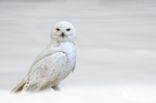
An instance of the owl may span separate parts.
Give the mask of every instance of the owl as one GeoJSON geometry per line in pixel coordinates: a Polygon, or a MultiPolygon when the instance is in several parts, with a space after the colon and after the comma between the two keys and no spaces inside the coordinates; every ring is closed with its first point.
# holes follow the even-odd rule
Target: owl
{"type": "Polygon", "coordinates": [[[50,39],[50,43],[48,45],[36,58],[32,64],[27,74],[24,78],[16,87],[12,89],[12,92],[15,93],[22,91],[26,91],[35,92],[44,90],[48,88],[52,88],[55,89],[57,88],[59,83],[63,80],[74,70],[76,62],[76,35],[74,26],[70,23],[66,21],[62,21],[55,24],[51,31],[50,39]]]}

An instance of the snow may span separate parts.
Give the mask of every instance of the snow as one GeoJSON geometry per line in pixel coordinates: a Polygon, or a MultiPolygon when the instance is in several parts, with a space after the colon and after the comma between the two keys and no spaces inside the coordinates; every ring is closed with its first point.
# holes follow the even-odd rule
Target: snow
{"type": "Polygon", "coordinates": [[[64,102],[65,103],[97,103],[95,102],[102,103],[106,102],[109,103],[151,103],[155,103],[156,99],[155,97],[156,93],[156,89],[155,86],[151,86],[135,85],[120,85],[116,86],[96,86],[98,87],[90,86],[74,86],[66,87],[62,90],[58,92],[52,91],[37,93],[33,94],[29,93],[24,93],[15,95],[13,94],[9,94],[5,91],[1,91],[1,92],[0,96],[4,98],[0,98],[3,103],[8,103],[12,102],[19,103],[28,103],[32,102],[39,103],[51,102],[60,103],[64,102]]]}
{"type": "Polygon", "coordinates": [[[35,0],[31,1],[20,0],[13,1],[5,0],[7,1],[1,0],[0,3],[0,73],[0,87],[1,91],[0,94],[3,102],[10,102],[13,100],[20,102],[24,100],[29,103],[33,98],[35,102],[52,101],[60,102],[65,101],[73,102],[73,100],[77,102],[100,102],[115,103],[113,102],[122,103],[155,103],[156,89],[156,35],[156,2],[153,0],[148,1],[144,0],[101,0],[78,0],[80,1],[72,0],[51,0],[39,1],[35,0]],[[20,96],[8,95],[9,91],[25,76],[32,62],[37,55],[49,42],[50,30],[55,22],[65,20],[72,22],[75,26],[77,30],[77,40],[78,46],[77,59],[77,63],[75,71],[61,83],[61,91],[59,92],[51,91],[47,93],[26,96],[24,95],[20,96]]]}

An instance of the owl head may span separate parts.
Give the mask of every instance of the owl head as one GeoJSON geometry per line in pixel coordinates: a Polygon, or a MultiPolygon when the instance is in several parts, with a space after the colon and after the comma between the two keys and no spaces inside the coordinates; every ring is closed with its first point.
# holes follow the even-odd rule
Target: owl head
{"type": "Polygon", "coordinates": [[[66,21],[63,21],[56,23],[52,29],[51,34],[51,39],[54,40],[58,41],[59,42],[74,42],[75,40],[76,35],[74,26],[70,23],[66,21]]]}

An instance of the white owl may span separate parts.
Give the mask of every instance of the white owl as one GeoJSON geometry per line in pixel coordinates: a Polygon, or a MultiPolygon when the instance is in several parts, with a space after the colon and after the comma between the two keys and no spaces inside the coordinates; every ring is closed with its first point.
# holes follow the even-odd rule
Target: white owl
{"type": "Polygon", "coordinates": [[[56,23],[56,24],[52,30],[50,38],[50,42],[47,48],[40,53],[35,60],[30,68],[29,72],[27,74],[23,80],[14,88],[13,88],[12,92],[16,93],[17,92],[24,90],[25,91],[32,91],[30,92],[45,90],[43,89],[50,88],[56,88],[59,82],[69,75],[69,73],[70,73],[74,70],[76,62],[76,45],[75,40],[76,38],[75,29],[71,23],[64,21],[56,23]]]}

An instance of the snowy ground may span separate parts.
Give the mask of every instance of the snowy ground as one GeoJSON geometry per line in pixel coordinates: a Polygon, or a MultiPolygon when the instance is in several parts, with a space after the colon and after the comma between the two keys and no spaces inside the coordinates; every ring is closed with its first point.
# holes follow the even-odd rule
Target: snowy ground
{"type": "MultiPolygon", "coordinates": [[[[36,56],[49,42],[49,35],[51,27],[58,21],[66,20],[72,22],[75,26],[77,30],[78,55],[77,62],[77,66],[75,72],[72,74],[62,82],[62,91],[53,94],[49,97],[45,97],[47,101],[54,101],[59,98],[59,102],[63,101],[71,96],[73,98],[69,101],[76,99],[77,102],[89,102],[104,101],[108,103],[115,103],[113,102],[122,103],[156,103],[156,33],[156,2],[153,0],[78,0],[44,0],[46,1],[39,0],[37,3],[37,0],[30,1],[20,0],[13,1],[9,0],[0,0],[0,82],[1,96],[4,96],[3,100],[7,102],[12,100],[15,96],[10,96],[10,99],[5,99],[8,98],[7,92],[17,84],[24,76],[27,72],[33,60],[36,56]]],[[[23,97],[18,101],[20,102],[27,98],[23,97]]],[[[30,95],[26,102],[33,98],[30,95]]],[[[44,101],[43,97],[42,100],[37,100],[40,102],[44,101]]]]}

